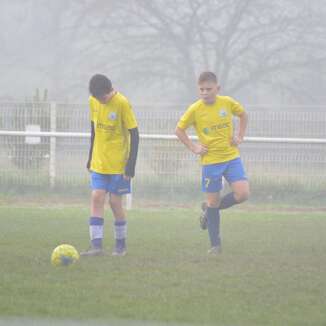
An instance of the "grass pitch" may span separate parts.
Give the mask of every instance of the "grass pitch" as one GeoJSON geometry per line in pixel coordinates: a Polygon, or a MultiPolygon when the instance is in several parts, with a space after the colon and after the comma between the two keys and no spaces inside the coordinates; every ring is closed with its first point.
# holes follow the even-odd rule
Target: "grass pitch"
{"type": "MultiPolygon", "coordinates": [[[[84,257],[76,265],[66,268],[56,268],[50,265],[50,252],[60,243],[70,243],[80,251],[88,247],[88,209],[79,207],[47,208],[2,206],[0,210],[0,325],[169,325],[326,325],[326,221],[325,212],[279,212],[247,211],[231,209],[222,213],[222,230],[223,252],[219,257],[208,257],[206,253],[208,248],[207,233],[199,229],[198,218],[199,209],[140,209],[129,212],[128,238],[128,255],[124,257],[84,257]]],[[[105,224],[105,246],[109,253],[113,244],[112,219],[108,213],[105,224]]]]}

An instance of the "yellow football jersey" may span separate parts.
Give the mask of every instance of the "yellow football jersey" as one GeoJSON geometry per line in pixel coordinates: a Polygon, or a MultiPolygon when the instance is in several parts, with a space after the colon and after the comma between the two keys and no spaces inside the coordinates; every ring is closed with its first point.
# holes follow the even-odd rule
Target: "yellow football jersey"
{"type": "Polygon", "coordinates": [[[129,153],[130,142],[130,138],[128,129],[132,129],[137,127],[136,119],[133,111],[127,99],[121,94],[117,92],[107,104],[101,104],[97,99],[92,96],[89,97],[90,114],[90,118],[94,125],[95,135],[90,170],[98,173],[107,174],[123,174],[129,153]]]}
{"type": "Polygon", "coordinates": [[[233,136],[233,115],[237,116],[244,112],[244,108],[232,98],[225,96],[217,96],[217,99],[215,103],[210,105],[206,104],[200,99],[191,105],[180,119],[177,126],[182,129],[186,129],[192,125],[195,129],[200,142],[208,147],[208,153],[200,157],[202,165],[206,165],[211,164],[225,162],[239,157],[239,151],[237,147],[231,145],[231,140],[233,136]]]}

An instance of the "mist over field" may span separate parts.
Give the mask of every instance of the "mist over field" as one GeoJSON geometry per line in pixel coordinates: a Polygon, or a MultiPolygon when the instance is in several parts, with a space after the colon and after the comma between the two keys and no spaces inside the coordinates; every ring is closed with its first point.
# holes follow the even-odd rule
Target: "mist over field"
{"type": "MultiPolygon", "coordinates": [[[[32,325],[73,326],[79,325],[154,326],[220,325],[269,326],[326,325],[326,218],[326,0],[0,0],[0,298],[0,326],[32,325]],[[221,211],[222,252],[217,255],[207,255],[210,248],[209,234],[202,227],[206,214],[202,209],[205,196],[201,190],[202,170],[199,157],[181,143],[174,132],[181,115],[197,97],[197,79],[200,72],[209,70],[217,74],[222,94],[238,100],[248,113],[249,121],[245,136],[243,121],[235,119],[233,129],[223,103],[206,107],[217,110],[193,122],[203,121],[204,144],[213,143],[212,153],[228,152],[227,139],[234,145],[232,133],[245,141],[240,146],[241,156],[250,185],[250,199],[245,203],[221,211]],[[127,96],[135,113],[140,136],[135,177],[132,181],[132,193],[123,199],[128,222],[128,255],[111,255],[115,248],[115,239],[126,241],[126,223],[115,223],[117,209],[110,193],[103,204],[104,212],[94,213],[88,161],[94,145],[97,149],[95,160],[105,166],[112,161],[101,159],[102,148],[114,162],[125,140],[120,133],[128,124],[132,134],[136,128],[130,113],[117,115],[115,103],[101,106],[90,118],[88,83],[95,73],[106,74],[112,81],[115,89],[127,96]],[[51,265],[51,253],[59,244],[71,244],[80,252],[88,248],[90,231],[98,215],[105,219],[103,246],[105,256],[83,257],[70,267],[51,265]],[[95,144],[90,132],[95,125],[108,129],[95,144]],[[227,136],[217,136],[220,128],[227,136]]],[[[220,195],[236,199],[234,184],[225,182],[220,195]]],[[[228,166],[229,179],[243,181],[244,175],[231,174],[228,166]]],[[[189,135],[194,136],[196,131],[189,127],[189,135]]],[[[208,221],[209,232],[215,227],[208,221]]],[[[120,157],[119,166],[126,168],[120,157]]]]}
{"type": "MultiPolygon", "coordinates": [[[[188,103],[196,98],[196,80],[198,73],[204,70],[211,70],[218,74],[223,94],[231,95],[246,104],[259,105],[272,105],[275,110],[282,106],[304,106],[303,110],[310,110],[311,105],[322,107],[326,99],[324,92],[326,84],[326,22],[324,18],[326,13],[326,2],[322,0],[306,1],[284,0],[277,1],[257,0],[156,0],[152,1],[142,0],[60,0],[54,1],[32,0],[1,0],[0,5],[0,40],[1,44],[0,59],[1,74],[0,81],[0,101],[14,101],[31,99],[38,87],[42,93],[47,88],[49,100],[76,102],[85,102],[88,95],[87,84],[91,75],[98,72],[106,74],[111,78],[116,88],[125,93],[135,103],[188,103]]],[[[157,110],[157,105],[152,105],[151,110],[157,110]]]]}

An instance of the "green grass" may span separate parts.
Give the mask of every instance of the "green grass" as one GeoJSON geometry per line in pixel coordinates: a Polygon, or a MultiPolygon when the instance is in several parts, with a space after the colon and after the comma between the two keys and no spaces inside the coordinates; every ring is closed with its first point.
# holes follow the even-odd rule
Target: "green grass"
{"type": "MultiPolygon", "coordinates": [[[[67,268],[53,268],[49,260],[52,249],[60,243],[71,243],[80,251],[88,246],[88,209],[81,207],[20,207],[2,205],[0,209],[0,325],[88,325],[186,325],[326,325],[326,218],[323,212],[281,212],[246,211],[235,209],[224,212],[222,221],[223,253],[218,257],[207,257],[206,252],[208,245],[207,234],[199,229],[197,221],[198,209],[140,209],[129,212],[129,249],[127,257],[95,257],[82,259],[74,266],[67,268]]],[[[112,219],[107,215],[105,232],[106,238],[105,246],[109,252],[112,247],[112,219]]]]}

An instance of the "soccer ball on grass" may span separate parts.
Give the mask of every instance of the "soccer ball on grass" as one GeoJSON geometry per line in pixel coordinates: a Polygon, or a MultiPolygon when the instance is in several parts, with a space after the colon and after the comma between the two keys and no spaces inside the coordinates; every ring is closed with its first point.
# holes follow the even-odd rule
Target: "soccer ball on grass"
{"type": "Polygon", "coordinates": [[[78,251],[72,245],[66,244],[61,244],[54,249],[51,256],[51,261],[52,265],[57,266],[68,266],[74,264],[79,258],[80,257],[78,251]]]}

